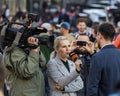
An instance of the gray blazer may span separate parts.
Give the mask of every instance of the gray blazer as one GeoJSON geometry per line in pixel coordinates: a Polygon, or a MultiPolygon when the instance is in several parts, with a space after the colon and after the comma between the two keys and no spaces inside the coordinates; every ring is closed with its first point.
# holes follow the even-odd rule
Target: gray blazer
{"type": "Polygon", "coordinates": [[[48,62],[47,67],[48,78],[50,89],[51,96],[76,96],[76,91],[77,91],[83,88],[83,82],[80,76],[76,71],[75,68],[76,68],[74,62],[73,62],[70,60],[68,60],[69,67],[70,69],[70,73],[67,69],[62,62],[58,56],[56,56],[56,57],[48,62]],[[64,91],[60,91],[56,90],[54,86],[57,83],[61,86],[65,88],[65,90],[64,91]]]}

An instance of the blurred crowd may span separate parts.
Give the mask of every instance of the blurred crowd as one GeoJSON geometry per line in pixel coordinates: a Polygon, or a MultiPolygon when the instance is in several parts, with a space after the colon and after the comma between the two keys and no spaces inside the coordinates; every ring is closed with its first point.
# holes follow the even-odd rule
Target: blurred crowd
{"type": "MultiPolygon", "coordinates": [[[[108,22],[104,21],[102,24],[99,22],[94,22],[90,19],[88,14],[83,14],[82,10],[80,6],[71,6],[69,11],[65,8],[61,8],[59,5],[55,7],[57,11],[53,13],[51,12],[49,7],[45,7],[42,11],[35,14],[39,14],[39,22],[33,21],[29,27],[45,28],[48,31],[42,32],[38,35],[39,39],[34,37],[35,36],[27,38],[28,45],[29,44],[37,45],[33,48],[21,48],[17,45],[13,47],[10,51],[6,50],[11,46],[6,46],[4,50],[1,52],[0,67],[0,88],[3,92],[1,96],[119,96],[120,86],[120,58],[119,60],[120,54],[120,39],[119,41],[120,35],[120,26],[119,21],[116,25],[114,22],[108,22]],[[113,95],[117,93],[119,95],[113,95]]],[[[0,28],[2,31],[2,27],[10,22],[24,23],[28,23],[28,18],[29,12],[23,12],[20,7],[16,7],[16,13],[13,15],[10,14],[10,10],[7,4],[5,3],[0,11],[0,28]]],[[[17,29],[19,26],[16,26],[17,29]]]]}

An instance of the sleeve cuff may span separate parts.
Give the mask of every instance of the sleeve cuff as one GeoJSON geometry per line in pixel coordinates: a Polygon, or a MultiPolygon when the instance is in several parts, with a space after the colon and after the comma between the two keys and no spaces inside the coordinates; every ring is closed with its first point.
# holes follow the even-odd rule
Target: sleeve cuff
{"type": "Polygon", "coordinates": [[[60,91],[65,91],[65,87],[62,87],[64,88],[60,91]]]}

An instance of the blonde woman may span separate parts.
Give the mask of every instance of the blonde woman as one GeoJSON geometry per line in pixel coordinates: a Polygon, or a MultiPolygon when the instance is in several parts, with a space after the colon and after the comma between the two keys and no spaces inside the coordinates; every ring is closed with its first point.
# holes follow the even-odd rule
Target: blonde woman
{"type": "Polygon", "coordinates": [[[76,96],[76,91],[77,91],[83,88],[83,82],[79,74],[80,74],[80,69],[81,71],[80,64],[82,64],[81,60],[77,60],[75,63],[68,59],[69,54],[71,51],[71,47],[70,42],[67,38],[63,36],[60,36],[56,38],[54,42],[54,47],[56,54],[55,58],[51,59],[48,63],[47,65],[48,79],[50,87],[50,91],[51,95],[49,96],[76,96]]]}

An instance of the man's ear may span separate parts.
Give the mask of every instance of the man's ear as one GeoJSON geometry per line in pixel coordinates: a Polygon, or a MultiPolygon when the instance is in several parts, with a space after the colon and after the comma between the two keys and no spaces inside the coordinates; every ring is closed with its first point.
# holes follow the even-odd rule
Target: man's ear
{"type": "Polygon", "coordinates": [[[102,39],[103,35],[102,37],[101,33],[98,33],[98,37],[97,35],[98,39],[102,39]]]}
{"type": "Polygon", "coordinates": [[[99,39],[102,39],[103,37],[101,33],[99,33],[99,39]]]}

